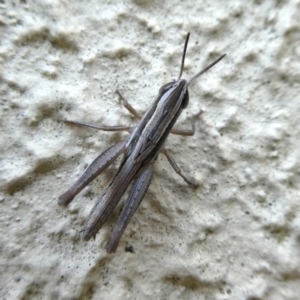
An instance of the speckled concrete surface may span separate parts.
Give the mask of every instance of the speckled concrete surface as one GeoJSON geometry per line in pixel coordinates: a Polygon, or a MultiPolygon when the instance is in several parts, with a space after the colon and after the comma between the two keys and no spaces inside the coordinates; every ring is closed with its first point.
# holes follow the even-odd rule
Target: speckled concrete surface
{"type": "Polygon", "coordinates": [[[0,18],[1,160],[0,164],[1,196],[1,280],[1,299],[288,299],[298,299],[300,292],[300,135],[300,1],[197,1],[122,1],[38,1],[20,1],[0,1],[0,18]],[[222,53],[227,52],[226,58],[190,87],[190,105],[180,118],[178,127],[189,128],[189,116],[203,108],[204,112],[197,122],[197,133],[192,137],[170,136],[167,146],[185,173],[196,179],[201,184],[198,189],[191,189],[176,175],[163,157],[159,158],[155,168],[155,175],[146,197],[129,225],[115,255],[107,255],[104,246],[120,212],[120,205],[93,241],[85,242],[79,237],[86,217],[117,165],[110,168],[81,193],[67,209],[57,206],[57,197],[70,186],[93,159],[110,145],[124,138],[126,134],[100,132],[90,129],[67,126],[61,121],[65,118],[101,125],[134,124],[135,120],[122,106],[114,91],[118,87],[138,111],[144,112],[152,102],[160,86],[177,77],[185,35],[190,30],[191,35],[183,77],[188,79],[222,53]],[[125,246],[131,246],[135,253],[125,252],[125,246]]]}

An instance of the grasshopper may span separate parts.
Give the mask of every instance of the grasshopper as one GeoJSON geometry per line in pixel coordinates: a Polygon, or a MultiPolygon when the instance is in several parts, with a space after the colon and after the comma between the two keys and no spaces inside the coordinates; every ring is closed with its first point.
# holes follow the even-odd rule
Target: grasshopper
{"type": "Polygon", "coordinates": [[[157,96],[147,112],[142,116],[128,103],[117,89],[117,92],[122,100],[125,108],[141,121],[134,127],[116,126],[104,126],[100,127],[80,122],[65,120],[65,123],[90,127],[106,131],[129,131],[130,135],[124,140],[110,147],[97,157],[87,168],[81,176],[69,190],[59,197],[58,204],[63,206],[67,206],[79,192],[106,169],[119,155],[124,154],[123,159],[115,175],[110,181],[98,199],[86,221],[83,232],[83,239],[87,241],[94,237],[103,225],[118,203],[131,182],[133,182],[131,190],[117,222],[105,247],[107,253],[114,253],[118,246],[120,239],[133,215],[139,206],[147,191],[153,176],[153,166],[160,152],[164,154],[175,171],[190,185],[197,187],[198,185],[186,177],[181,171],[175,161],[165,148],[164,144],[170,132],[174,134],[179,134],[188,136],[192,136],[195,131],[195,119],[201,112],[193,117],[191,123],[192,130],[172,130],[173,127],[183,110],[187,107],[189,100],[188,87],[200,76],[221,60],[227,54],[224,54],[188,81],[181,79],[184,66],[184,62],[190,33],[188,33],[185,42],[178,79],[175,81],[167,83],[160,88],[157,96]]]}

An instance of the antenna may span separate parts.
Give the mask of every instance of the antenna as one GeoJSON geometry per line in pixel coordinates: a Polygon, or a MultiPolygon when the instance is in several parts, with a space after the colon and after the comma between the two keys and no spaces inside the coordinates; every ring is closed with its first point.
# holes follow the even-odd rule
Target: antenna
{"type": "Polygon", "coordinates": [[[216,64],[227,55],[225,54],[222,55],[208,66],[204,69],[191,78],[188,82],[187,85],[188,87],[191,84],[199,77],[204,73],[214,66],[216,64]]]}
{"type": "Polygon", "coordinates": [[[179,80],[181,78],[183,71],[185,57],[188,43],[190,34],[190,32],[188,32],[185,42],[183,53],[181,63],[180,71],[179,76],[177,80],[179,80]]]}

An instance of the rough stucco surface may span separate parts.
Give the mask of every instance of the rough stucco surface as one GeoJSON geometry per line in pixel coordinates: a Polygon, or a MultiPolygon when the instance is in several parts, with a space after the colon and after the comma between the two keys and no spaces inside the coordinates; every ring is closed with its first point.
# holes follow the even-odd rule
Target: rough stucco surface
{"type": "Polygon", "coordinates": [[[264,299],[298,299],[300,292],[300,156],[299,152],[300,98],[300,1],[168,1],[64,1],[0,1],[1,161],[0,165],[1,195],[1,261],[1,299],[264,299]],[[170,136],[167,146],[184,172],[201,184],[197,189],[190,188],[171,168],[164,157],[159,158],[155,167],[155,175],[148,192],[126,231],[115,255],[107,255],[104,246],[122,208],[120,204],[97,235],[95,241],[83,242],[80,232],[95,201],[116,169],[117,164],[107,170],[78,196],[67,209],[57,206],[57,198],[73,183],[92,160],[109,146],[126,137],[126,133],[109,133],[66,125],[61,121],[66,118],[101,125],[135,124],[136,120],[124,109],[114,91],[118,87],[137,110],[143,112],[149,107],[161,85],[177,78],[185,35],[190,30],[191,35],[183,77],[188,79],[222,53],[227,53],[226,58],[190,87],[190,105],[182,115],[176,127],[189,128],[190,116],[203,108],[204,112],[197,120],[197,130],[193,137],[170,136]],[[125,246],[132,246],[135,253],[125,252],[125,246]]]}

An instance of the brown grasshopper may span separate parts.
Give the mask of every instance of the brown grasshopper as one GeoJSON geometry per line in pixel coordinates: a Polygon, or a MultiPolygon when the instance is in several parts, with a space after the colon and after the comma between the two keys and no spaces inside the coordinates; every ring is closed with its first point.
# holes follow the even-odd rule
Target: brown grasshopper
{"type": "Polygon", "coordinates": [[[119,243],[120,239],[130,220],[140,204],[149,186],[153,176],[153,165],[160,153],[164,154],[175,171],[189,184],[197,187],[198,185],[187,178],[182,172],[172,157],[164,147],[164,144],[170,132],[176,134],[191,136],[195,133],[195,119],[200,113],[194,116],[191,122],[192,130],[171,130],[181,113],[183,109],[187,107],[189,100],[188,87],[200,76],[221,60],[226,54],[221,56],[203,70],[197,74],[188,81],[184,79],[180,79],[183,71],[185,56],[190,33],[188,33],[185,42],[179,75],[177,80],[163,85],[159,90],[158,95],[146,113],[142,116],[125,100],[117,89],[117,92],[123,101],[124,107],[140,120],[136,127],[112,126],[106,126],[100,127],[79,122],[65,120],[66,123],[91,127],[105,131],[129,131],[130,135],[125,140],[114,145],[109,148],[97,157],[87,168],[81,176],[69,190],[59,197],[58,204],[65,206],[69,204],[79,192],[107,168],[120,154],[124,154],[124,158],[117,171],[106,187],[97,201],[87,219],[84,227],[83,238],[86,241],[95,236],[114,209],[129,185],[133,180],[133,185],[121,213],[116,225],[105,248],[108,254],[115,252],[119,243]]]}

